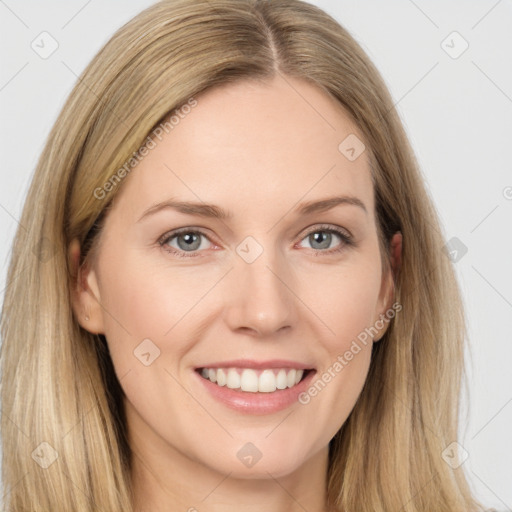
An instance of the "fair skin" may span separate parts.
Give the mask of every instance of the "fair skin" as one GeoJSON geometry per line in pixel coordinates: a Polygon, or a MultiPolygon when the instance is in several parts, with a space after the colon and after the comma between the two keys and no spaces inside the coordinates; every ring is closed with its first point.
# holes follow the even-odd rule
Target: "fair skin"
{"type": "MultiPolygon", "coordinates": [[[[106,336],[116,373],[124,391],[130,445],[134,453],[133,484],[136,511],[260,512],[326,512],[325,495],[328,445],[353,408],[366,380],[373,342],[369,342],[307,405],[295,402],[282,410],[259,414],[232,409],[207,392],[196,369],[209,363],[238,359],[266,360],[283,359],[304,363],[318,377],[338,359],[364,329],[374,325],[393,302],[392,272],[382,272],[367,151],[351,162],[337,148],[349,134],[362,135],[345,111],[322,91],[301,80],[277,77],[266,83],[244,81],[213,89],[197,97],[198,105],[144,159],[124,181],[105,222],[97,255],[83,270],[73,298],[75,312],[83,328],[106,336]],[[230,213],[229,219],[207,217],[166,208],[143,217],[148,208],[169,199],[213,204],[230,213]],[[346,195],[358,199],[364,206],[344,202],[330,209],[299,214],[302,203],[346,195]],[[157,241],[176,228],[190,228],[200,239],[195,249],[188,253],[184,235],[170,239],[161,246],[157,241]],[[161,353],[148,367],[134,356],[134,350],[147,338],[161,353]],[[264,251],[249,264],[236,247],[250,235],[264,251]],[[262,455],[250,468],[236,454],[250,441],[262,455]],[[353,246],[326,229],[325,225],[353,236],[353,246]],[[196,256],[179,257],[174,251],[196,256]]],[[[396,234],[391,243],[392,265],[398,266],[400,254],[400,234],[396,234]]],[[[75,241],[69,249],[76,261],[80,249],[75,241]]],[[[380,339],[387,327],[386,323],[373,341],[380,339]]]]}

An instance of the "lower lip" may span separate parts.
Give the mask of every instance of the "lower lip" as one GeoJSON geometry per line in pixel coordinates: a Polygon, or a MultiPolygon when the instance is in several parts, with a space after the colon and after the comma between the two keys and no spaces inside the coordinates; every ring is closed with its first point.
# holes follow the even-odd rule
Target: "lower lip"
{"type": "Polygon", "coordinates": [[[293,387],[275,391],[270,393],[258,392],[247,392],[231,389],[225,386],[220,386],[201,376],[198,371],[194,371],[194,373],[208,392],[217,400],[226,406],[237,411],[245,413],[258,415],[269,414],[283,410],[298,402],[298,396],[308,388],[313,377],[316,372],[311,369],[306,376],[297,384],[293,387]]]}

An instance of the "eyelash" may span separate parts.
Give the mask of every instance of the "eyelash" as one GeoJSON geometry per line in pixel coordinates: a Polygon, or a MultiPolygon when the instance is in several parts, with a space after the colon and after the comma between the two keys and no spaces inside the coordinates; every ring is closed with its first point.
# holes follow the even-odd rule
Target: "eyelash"
{"type": "MultiPolygon", "coordinates": [[[[313,233],[321,232],[334,234],[338,236],[341,241],[340,245],[334,248],[322,250],[311,250],[315,251],[315,256],[326,255],[331,255],[342,251],[349,246],[356,246],[352,236],[343,231],[338,228],[328,225],[319,225],[305,234],[300,241],[303,240],[313,233]]],[[[208,240],[213,243],[207,235],[201,230],[190,228],[183,228],[165,234],[158,241],[158,243],[165,251],[178,257],[198,257],[201,251],[190,251],[188,254],[187,251],[179,251],[167,245],[168,242],[181,234],[198,234],[203,236],[208,240]]]]}

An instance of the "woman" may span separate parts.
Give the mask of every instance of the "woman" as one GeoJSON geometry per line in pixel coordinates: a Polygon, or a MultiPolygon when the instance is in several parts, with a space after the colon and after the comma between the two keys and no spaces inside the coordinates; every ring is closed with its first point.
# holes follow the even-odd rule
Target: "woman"
{"type": "Polygon", "coordinates": [[[190,1],[160,1],[119,30],[85,70],[52,130],[32,183],[15,241],[2,318],[3,481],[6,486],[5,511],[93,511],[227,510],[312,511],[477,511],[483,508],[472,498],[456,450],[459,385],[462,377],[464,328],[461,300],[435,212],[388,92],[368,57],[341,26],[318,8],[296,0],[275,3],[253,0],[190,1]]]}

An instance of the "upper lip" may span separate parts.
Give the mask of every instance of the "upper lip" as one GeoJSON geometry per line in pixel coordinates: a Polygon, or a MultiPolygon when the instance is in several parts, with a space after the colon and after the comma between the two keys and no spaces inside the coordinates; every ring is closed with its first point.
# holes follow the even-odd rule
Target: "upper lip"
{"type": "Polygon", "coordinates": [[[264,369],[280,368],[301,369],[305,370],[310,369],[314,369],[312,365],[290,360],[279,359],[275,359],[263,361],[258,361],[246,359],[237,359],[226,361],[208,363],[198,367],[195,369],[202,368],[225,368],[236,367],[241,368],[264,369]]]}

